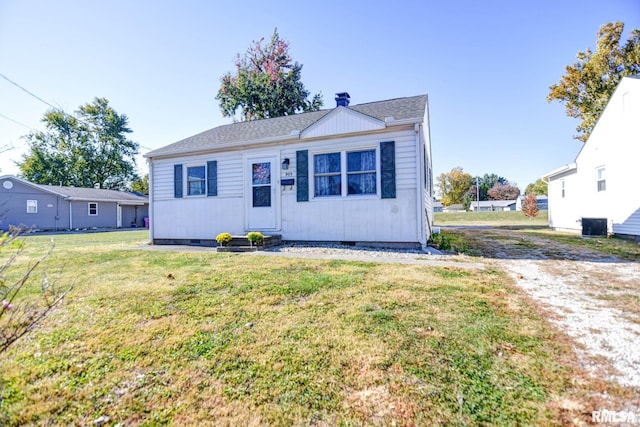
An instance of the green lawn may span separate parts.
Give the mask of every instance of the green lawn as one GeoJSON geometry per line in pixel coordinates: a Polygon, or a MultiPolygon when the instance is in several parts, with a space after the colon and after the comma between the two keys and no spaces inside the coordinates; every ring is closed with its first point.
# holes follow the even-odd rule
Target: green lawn
{"type": "Polygon", "coordinates": [[[536,217],[531,219],[527,217],[520,211],[495,211],[491,212],[453,212],[435,213],[434,220],[435,226],[452,226],[475,225],[506,226],[548,227],[548,211],[540,211],[536,217]]]}
{"type": "MultiPolygon", "coordinates": [[[[618,238],[614,236],[607,238],[583,238],[579,233],[563,232],[554,231],[548,227],[548,211],[540,211],[538,216],[531,220],[518,211],[506,211],[504,212],[477,212],[449,213],[436,213],[434,220],[435,226],[479,226],[505,228],[517,230],[531,235],[535,235],[577,247],[588,248],[636,261],[640,259],[640,244],[634,241],[618,238]]],[[[459,233],[454,230],[441,230],[441,234],[432,236],[432,243],[443,250],[466,253],[470,255],[479,255],[480,253],[474,245],[464,239],[463,233],[459,233]]]]}
{"type": "MultiPolygon", "coordinates": [[[[100,416],[108,416],[108,425],[458,425],[561,425],[576,417],[586,419],[586,408],[592,408],[588,395],[598,387],[578,369],[570,346],[555,332],[500,271],[301,259],[193,252],[148,251],[139,247],[148,238],[144,231],[56,236],[57,247],[44,266],[51,271],[64,267],[61,282],[77,281],[74,290],[42,326],[0,356],[0,425],[92,425],[100,416]]],[[[25,269],[31,258],[44,251],[49,235],[28,238],[27,255],[20,258],[17,268],[25,269]]]]}

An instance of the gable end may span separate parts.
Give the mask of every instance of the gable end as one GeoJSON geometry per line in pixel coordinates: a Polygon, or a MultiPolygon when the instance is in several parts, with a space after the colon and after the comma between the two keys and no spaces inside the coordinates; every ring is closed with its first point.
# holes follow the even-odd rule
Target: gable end
{"type": "Polygon", "coordinates": [[[305,138],[323,137],[323,136],[370,131],[384,129],[386,126],[384,122],[375,118],[346,107],[339,106],[311,125],[301,132],[300,137],[305,138]]]}

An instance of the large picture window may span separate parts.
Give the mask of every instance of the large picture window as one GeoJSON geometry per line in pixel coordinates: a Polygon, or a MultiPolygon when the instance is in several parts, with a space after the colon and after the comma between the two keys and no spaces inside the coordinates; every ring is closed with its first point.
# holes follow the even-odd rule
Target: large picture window
{"type": "Polygon", "coordinates": [[[329,153],[325,154],[318,154],[314,155],[314,195],[317,197],[332,196],[340,196],[342,187],[341,166],[341,153],[329,153]]]}
{"type": "Polygon", "coordinates": [[[367,150],[369,151],[347,152],[347,180],[348,186],[347,195],[368,194],[377,194],[376,179],[376,156],[375,150],[367,150]]]}
{"type": "Polygon", "coordinates": [[[205,166],[196,166],[194,167],[187,167],[187,180],[188,194],[189,196],[200,195],[206,195],[206,173],[205,166]]]}
{"type": "Polygon", "coordinates": [[[369,195],[377,195],[377,157],[375,149],[366,150],[319,154],[313,155],[314,197],[369,195]]]}

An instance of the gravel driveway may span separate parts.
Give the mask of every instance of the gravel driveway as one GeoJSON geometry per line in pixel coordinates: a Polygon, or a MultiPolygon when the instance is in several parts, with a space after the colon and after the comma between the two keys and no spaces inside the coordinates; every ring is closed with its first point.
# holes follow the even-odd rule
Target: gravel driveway
{"type": "MultiPolygon", "coordinates": [[[[640,396],[640,264],[585,248],[579,248],[544,238],[513,230],[499,229],[469,229],[460,230],[489,263],[493,263],[507,272],[515,279],[517,286],[523,289],[549,313],[550,321],[574,339],[576,352],[585,369],[597,377],[617,382],[620,386],[636,390],[636,396],[640,396]]],[[[638,400],[629,403],[634,410],[638,412],[638,400]]]]}

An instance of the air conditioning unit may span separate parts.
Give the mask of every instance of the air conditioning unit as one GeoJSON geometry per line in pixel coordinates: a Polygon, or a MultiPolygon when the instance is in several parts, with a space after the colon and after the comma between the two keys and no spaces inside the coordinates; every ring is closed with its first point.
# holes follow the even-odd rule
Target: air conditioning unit
{"type": "Polygon", "coordinates": [[[607,237],[607,218],[584,218],[584,216],[581,220],[582,226],[582,237],[607,237]]]}

